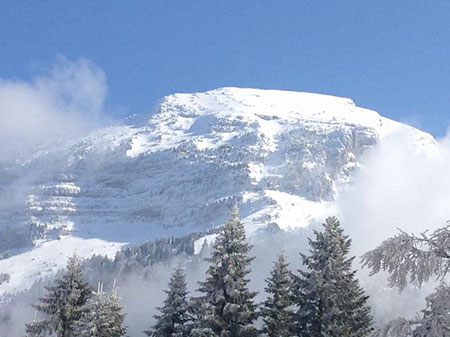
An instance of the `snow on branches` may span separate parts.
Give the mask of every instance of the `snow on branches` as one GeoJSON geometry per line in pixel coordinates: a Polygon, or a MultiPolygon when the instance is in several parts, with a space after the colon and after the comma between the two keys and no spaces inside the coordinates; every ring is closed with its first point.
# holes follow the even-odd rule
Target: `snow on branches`
{"type": "Polygon", "coordinates": [[[382,328],[373,333],[372,337],[450,337],[450,286],[445,283],[444,279],[448,273],[450,266],[450,223],[428,235],[426,231],[418,236],[400,231],[400,234],[386,240],[373,250],[368,252],[362,257],[363,265],[371,269],[371,276],[383,270],[389,273],[389,285],[403,290],[409,282],[416,283],[420,286],[434,276],[442,281],[440,286],[432,293],[426,297],[426,308],[412,320],[398,318],[389,322],[382,328]]]}
{"type": "Polygon", "coordinates": [[[401,231],[400,234],[386,240],[373,250],[366,253],[362,256],[363,265],[371,269],[371,276],[381,271],[386,271],[390,274],[389,279],[389,285],[403,290],[409,282],[416,282],[420,286],[432,277],[443,279],[448,273],[450,266],[450,224],[435,231],[428,235],[426,231],[418,236],[401,231]]]}

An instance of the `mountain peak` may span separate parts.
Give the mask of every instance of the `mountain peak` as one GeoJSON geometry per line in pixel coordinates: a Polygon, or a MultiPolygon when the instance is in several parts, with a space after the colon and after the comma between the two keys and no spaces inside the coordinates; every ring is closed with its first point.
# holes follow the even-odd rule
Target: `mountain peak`
{"type": "Polygon", "coordinates": [[[179,117],[184,118],[196,118],[207,115],[222,118],[245,120],[256,123],[262,120],[278,119],[286,124],[292,124],[304,122],[314,122],[330,124],[356,125],[376,129],[381,136],[392,131],[399,123],[392,121],[381,116],[375,111],[357,107],[351,99],[320,94],[290,91],[228,87],[224,87],[200,93],[179,93],[167,96],[161,99],[151,120],[153,124],[162,122],[166,119],[174,120],[179,117]]]}
{"type": "Polygon", "coordinates": [[[199,93],[178,93],[161,98],[148,123],[151,133],[146,132],[134,137],[128,155],[134,157],[143,153],[176,147],[181,143],[190,142],[200,150],[215,149],[226,144],[233,145],[241,136],[251,134],[264,140],[267,150],[275,150],[277,140],[280,136],[300,127],[319,132],[329,132],[340,129],[357,127],[370,129],[381,138],[404,125],[383,117],[374,111],[358,107],[351,99],[311,93],[275,90],[226,87],[199,93]]]}
{"type": "Polygon", "coordinates": [[[40,152],[15,169],[21,174],[0,182],[0,197],[12,202],[0,204],[0,224],[35,234],[36,246],[26,255],[19,255],[0,262],[0,270],[11,269],[15,263],[23,264],[23,258],[34,266],[27,275],[12,275],[9,286],[0,286],[0,293],[23,289],[38,268],[34,255],[51,251],[61,253],[71,244],[87,247],[80,254],[87,256],[99,251],[113,252],[126,242],[138,242],[163,236],[179,235],[211,228],[222,223],[231,206],[237,202],[241,207],[243,222],[250,233],[268,228],[292,229],[305,227],[321,219],[335,209],[340,187],[349,183],[367,150],[383,142],[383,138],[396,130],[406,130],[402,137],[420,146],[433,143],[431,136],[410,127],[383,117],[376,112],[358,107],[350,99],[310,93],[242,88],[219,88],[208,92],[170,95],[159,100],[154,113],[146,123],[131,123],[99,129],[87,136],[40,152]],[[20,194],[11,199],[15,186],[20,186],[20,194]]]}
{"type": "MultiPolygon", "coordinates": [[[[348,113],[357,107],[351,99],[313,93],[265,89],[260,89],[229,87],[225,87],[204,92],[196,93],[179,93],[167,96],[160,100],[159,107],[166,111],[170,108],[179,112],[183,112],[183,110],[196,110],[194,115],[202,115],[227,111],[231,113],[252,114],[258,114],[265,115],[274,113],[280,118],[298,114],[303,114],[303,117],[309,117],[326,112],[329,113],[334,110],[335,118],[341,113],[348,113]],[[188,108],[179,110],[180,107],[188,108]]],[[[366,110],[368,114],[379,116],[376,112],[366,110]]]]}

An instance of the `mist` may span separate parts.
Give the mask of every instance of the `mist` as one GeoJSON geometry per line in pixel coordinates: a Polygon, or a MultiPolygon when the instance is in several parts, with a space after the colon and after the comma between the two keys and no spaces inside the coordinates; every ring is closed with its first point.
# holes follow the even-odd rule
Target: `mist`
{"type": "MultiPolygon", "coordinates": [[[[352,255],[359,257],[376,246],[389,237],[399,233],[399,229],[409,233],[419,234],[427,230],[431,231],[444,226],[450,218],[450,135],[438,140],[435,146],[417,147],[407,133],[395,132],[384,140],[380,145],[368,151],[361,160],[362,168],[357,171],[351,185],[343,191],[338,199],[339,217],[347,233],[352,239],[352,255]]],[[[380,274],[370,277],[367,269],[361,269],[358,275],[370,297],[370,301],[377,323],[403,316],[412,318],[425,304],[424,297],[431,292],[438,282],[430,282],[420,288],[411,284],[402,294],[396,289],[388,288],[387,275],[380,274]]],[[[360,267],[357,260],[356,266],[360,267]]]]}
{"type": "Polygon", "coordinates": [[[17,79],[0,79],[0,162],[9,162],[30,154],[41,147],[69,138],[85,134],[105,120],[104,106],[107,89],[106,82],[106,77],[102,69],[85,59],[73,61],[60,57],[52,66],[42,69],[40,74],[28,81],[17,79]]]}
{"type": "Polygon", "coordinates": [[[383,140],[381,145],[368,151],[361,161],[362,168],[355,174],[352,185],[338,198],[338,205],[341,221],[346,224],[346,229],[353,239],[353,247],[356,254],[361,254],[368,250],[373,248],[386,238],[398,233],[399,228],[404,231],[418,233],[444,226],[450,218],[450,136],[446,137],[437,141],[436,146],[421,149],[414,145],[404,133],[395,133],[383,140]]]}

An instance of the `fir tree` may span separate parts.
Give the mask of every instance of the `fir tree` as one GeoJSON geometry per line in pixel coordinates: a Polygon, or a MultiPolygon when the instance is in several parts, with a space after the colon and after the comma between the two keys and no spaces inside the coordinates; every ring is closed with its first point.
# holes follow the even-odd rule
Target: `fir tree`
{"type": "Polygon", "coordinates": [[[169,282],[168,289],[165,291],[167,295],[163,307],[158,308],[161,314],[159,315],[155,315],[156,322],[152,329],[144,332],[147,335],[153,337],[182,337],[189,336],[189,323],[191,319],[187,297],[188,292],[184,274],[182,268],[178,267],[173,273],[169,282]]]}
{"type": "Polygon", "coordinates": [[[214,336],[227,337],[236,337],[257,336],[257,329],[252,325],[256,318],[255,307],[253,300],[256,293],[249,291],[248,286],[249,281],[247,276],[250,272],[250,264],[253,258],[248,256],[251,247],[246,241],[244,226],[240,221],[237,207],[234,207],[229,220],[222,227],[213,246],[213,250],[210,258],[206,259],[210,264],[205,282],[201,282],[199,291],[205,294],[198,299],[200,309],[197,325],[190,336],[201,337],[210,337],[214,336]]]}
{"type": "Polygon", "coordinates": [[[102,285],[95,294],[90,298],[82,309],[81,319],[74,324],[74,336],[79,337],[120,337],[125,335],[126,329],[123,325],[125,315],[120,311],[122,310],[119,304],[119,299],[117,296],[115,287],[114,286],[110,294],[103,292],[102,285]]]}
{"type": "Polygon", "coordinates": [[[76,323],[81,317],[83,307],[92,294],[92,290],[87,283],[83,281],[80,262],[75,255],[69,259],[66,271],[61,278],[56,280],[55,285],[50,287],[46,287],[48,293],[46,297],[40,299],[41,304],[33,305],[36,310],[45,314],[46,319],[41,321],[34,320],[32,323],[26,325],[26,332],[28,336],[42,336],[56,334],[57,337],[70,337],[74,336],[74,328],[76,323]]]}
{"type": "Polygon", "coordinates": [[[291,276],[288,268],[289,266],[284,251],[279,257],[272,270],[270,277],[266,280],[267,284],[265,290],[269,295],[262,305],[261,315],[263,319],[263,332],[270,337],[286,337],[291,336],[290,331],[293,316],[291,296],[291,276]]]}
{"type": "Polygon", "coordinates": [[[366,303],[368,299],[355,276],[356,272],[351,270],[354,257],[350,258],[346,257],[349,252],[351,240],[345,236],[338,220],[334,216],[326,219],[323,232],[315,232],[315,240],[309,239],[310,248],[310,256],[302,255],[305,270],[299,270],[299,275],[294,278],[294,301],[298,308],[295,318],[295,324],[294,331],[296,335],[304,337],[321,337],[325,336],[346,337],[358,337],[367,335],[371,332],[372,319],[369,308],[366,303]]]}
{"type": "Polygon", "coordinates": [[[124,326],[124,320],[126,315],[122,312],[122,308],[119,303],[119,298],[117,295],[116,290],[114,287],[109,295],[108,302],[108,311],[110,315],[110,322],[111,327],[110,328],[111,334],[107,336],[115,337],[124,336],[127,330],[124,326]]]}

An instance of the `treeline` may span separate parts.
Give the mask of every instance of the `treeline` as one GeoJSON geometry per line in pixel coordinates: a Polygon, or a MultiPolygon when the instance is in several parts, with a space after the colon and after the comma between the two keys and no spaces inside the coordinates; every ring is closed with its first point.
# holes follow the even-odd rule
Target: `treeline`
{"type": "Polygon", "coordinates": [[[116,253],[114,259],[111,259],[106,256],[95,255],[83,261],[82,265],[83,273],[88,283],[95,284],[98,280],[102,280],[106,284],[112,284],[114,279],[119,278],[123,275],[129,275],[133,273],[137,275],[145,275],[152,272],[151,267],[156,264],[169,261],[175,257],[186,256],[192,256],[194,253],[194,244],[196,240],[208,234],[214,233],[212,230],[207,232],[202,232],[192,233],[182,237],[172,238],[161,238],[154,241],[149,241],[139,245],[135,244],[126,246],[116,253]]]}
{"type": "MultiPolygon", "coordinates": [[[[268,296],[263,303],[255,303],[256,292],[249,290],[250,265],[253,259],[250,253],[251,247],[246,240],[244,228],[239,218],[238,211],[234,209],[229,219],[221,228],[213,245],[210,257],[205,260],[209,263],[205,280],[199,283],[198,296],[189,297],[185,276],[181,266],[175,269],[170,279],[166,292],[166,298],[155,317],[155,322],[144,334],[155,337],[179,337],[296,336],[321,337],[326,336],[353,337],[366,336],[371,332],[372,319],[365,295],[351,267],[353,258],[349,258],[350,240],[344,234],[337,218],[327,218],[322,232],[315,231],[313,239],[309,240],[310,250],[308,255],[301,255],[304,267],[296,272],[290,270],[285,254],[281,253],[274,264],[265,289],[268,296]]],[[[104,293],[101,288],[95,293],[82,278],[80,262],[74,257],[69,260],[66,273],[57,281],[55,286],[47,288],[47,294],[35,307],[45,319],[35,320],[26,326],[27,336],[44,336],[53,334],[59,336],[99,336],[118,337],[127,334],[123,325],[124,317],[114,290],[109,294],[104,293]]],[[[129,250],[127,260],[134,254],[139,257],[141,250],[129,250]]],[[[151,262],[137,258],[140,265],[151,262]]]]}

